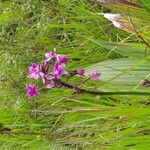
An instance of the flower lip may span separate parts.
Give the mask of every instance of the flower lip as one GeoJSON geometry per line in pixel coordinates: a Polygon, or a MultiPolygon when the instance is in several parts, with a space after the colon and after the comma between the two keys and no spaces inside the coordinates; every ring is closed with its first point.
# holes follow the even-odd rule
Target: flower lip
{"type": "Polygon", "coordinates": [[[34,97],[40,96],[39,95],[39,93],[35,85],[36,84],[28,84],[26,85],[28,97],[31,97],[29,98],[34,97]]]}
{"type": "Polygon", "coordinates": [[[57,61],[59,64],[64,63],[65,64],[69,61],[69,57],[68,57],[65,55],[61,55],[57,57],[57,61]]]}
{"type": "Polygon", "coordinates": [[[49,62],[46,61],[41,64],[40,65],[40,70],[42,75],[40,76],[42,77],[46,76],[44,75],[48,73],[49,67],[49,62]]]}
{"type": "Polygon", "coordinates": [[[46,88],[54,88],[55,86],[55,82],[52,80],[46,80],[45,87],[46,88]]]}
{"type": "Polygon", "coordinates": [[[77,70],[77,74],[83,76],[84,76],[85,72],[85,71],[86,70],[81,68],[77,70]]]}
{"type": "Polygon", "coordinates": [[[47,57],[46,61],[49,61],[55,58],[56,58],[56,54],[55,53],[50,51],[51,52],[47,52],[45,55],[46,59],[47,57]]]}
{"type": "Polygon", "coordinates": [[[36,80],[40,78],[41,77],[40,66],[37,64],[32,64],[29,68],[29,73],[28,77],[31,78],[36,79],[36,80]]]}
{"type": "Polygon", "coordinates": [[[57,63],[54,65],[54,68],[52,74],[55,79],[57,79],[63,75],[67,75],[68,73],[69,72],[65,71],[64,67],[65,66],[57,63]]]}
{"type": "Polygon", "coordinates": [[[94,79],[99,80],[99,79],[101,75],[101,73],[97,71],[96,71],[89,75],[90,77],[90,78],[94,79]]]}

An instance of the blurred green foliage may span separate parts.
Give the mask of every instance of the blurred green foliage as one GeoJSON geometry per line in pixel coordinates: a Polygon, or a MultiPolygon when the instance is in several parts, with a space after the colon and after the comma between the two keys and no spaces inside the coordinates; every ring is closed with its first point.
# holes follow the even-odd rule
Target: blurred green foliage
{"type": "MultiPolygon", "coordinates": [[[[58,53],[65,54],[72,58],[68,65],[68,69],[73,70],[82,67],[86,67],[104,60],[123,57],[134,57],[133,53],[130,53],[130,49],[136,51],[136,46],[142,42],[135,34],[131,35],[112,26],[111,22],[107,21],[103,16],[102,12],[121,12],[129,14],[132,17],[137,18],[137,12],[143,13],[145,18],[144,25],[145,27],[150,18],[148,14],[145,10],[139,10],[124,6],[106,7],[95,4],[85,0],[4,0],[0,2],[0,144],[2,150],[35,150],[39,149],[50,150],[77,150],[124,149],[149,149],[149,98],[144,96],[103,96],[86,94],[76,95],[71,90],[65,89],[57,89],[45,90],[41,92],[41,96],[37,99],[29,100],[26,95],[25,85],[34,81],[27,78],[27,70],[29,65],[33,63],[37,63],[43,60],[45,52],[56,48],[58,53]],[[112,45],[125,39],[126,44],[132,44],[124,51],[119,52],[119,48],[111,53],[112,45]],[[92,41],[96,39],[98,41],[103,41],[103,43],[92,41]]],[[[92,82],[83,86],[97,89],[103,82],[92,82]]],[[[140,33],[147,41],[149,38],[149,28],[147,28],[140,33]]],[[[145,50],[144,42],[140,47],[137,56],[145,50]]],[[[70,81],[74,83],[81,80],[77,78],[70,81]]],[[[41,83],[35,83],[40,86],[41,83]]]]}

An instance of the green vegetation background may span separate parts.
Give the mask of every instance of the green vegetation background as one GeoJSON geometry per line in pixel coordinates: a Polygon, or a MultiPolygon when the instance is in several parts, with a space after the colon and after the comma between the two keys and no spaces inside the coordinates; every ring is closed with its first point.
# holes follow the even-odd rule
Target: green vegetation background
{"type": "MultiPolygon", "coordinates": [[[[26,83],[33,83],[34,81],[27,78],[27,72],[28,66],[32,63],[40,63],[44,58],[44,53],[56,47],[58,53],[65,54],[72,58],[67,67],[72,70],[82,67],[87,67],[92,64],[108,59],[123,57],[119,54],[114,52],[106,58],[109,51],[94,42],[87,39],[92,38],[101,41],[111,41],[116,42],[127,37],[129,34],[113,27],[111,23],[105,19],[101,13],[110,10],[85,0],[20,0],[5,0],[0,3],[0,60],[0,149],[3,150],[64,150],[89,150],[112,149],[127,149],[148,150],[150,146],[149,141],[149,108],[148,103],[149,97],[133,96],[100,96],[87,94],[77,95],[70,90],[64,89],[56,89],[46,90],[42,92],[39,98],[32,100],[28,100],[25,87],[26,83]]],[[[132,42],[138,42],[137,37],[132,37],[127,41],[132,42]]],[[[99,85],[99,82],[93,82],[89,84],[91,88],[99,85]]],[[[76,78],[72,82],[76,83],[80,79],[76,78]]]]}

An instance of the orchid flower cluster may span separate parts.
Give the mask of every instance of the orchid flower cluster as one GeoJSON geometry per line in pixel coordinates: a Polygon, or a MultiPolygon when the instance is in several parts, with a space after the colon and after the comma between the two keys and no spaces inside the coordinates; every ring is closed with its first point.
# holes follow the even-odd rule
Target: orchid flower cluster
{"type": "MultiPolygon", "coordinates": [[[[65,70],[65,67],[68,62],[70,59],[68,56],[64,55],[59,55],[52,51],[45,53],[46,60],[45,60],[40,64],[32,64],[29,68],[28,78],[31,78],[37,80],[41,79],[43,82],[43,88],[57,88],[64,87],[64,85],[63,85],[59,82],[61,77],[65,76],[69,76],[68,77],[77,75],[81,76],[85,76],[85,69],[79,68],[81,69],[78,69],[72,73],[69,73],[69,72],[65,70]]],[[[36,97],[40,95],[35,84],[28,84],[26,85],[28,97],[36,97]]],[[[90,74],[88,79],[94,79],[98,80],[100,78],[101,74],[101,73],[96,71],[90,74]]]]}

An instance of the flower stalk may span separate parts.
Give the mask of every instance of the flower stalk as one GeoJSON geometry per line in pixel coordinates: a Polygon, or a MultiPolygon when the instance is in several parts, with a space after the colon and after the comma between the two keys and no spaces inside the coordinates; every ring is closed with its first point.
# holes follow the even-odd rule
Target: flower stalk
{"type": "Polygon", "coordinates": [[[80,93],[86,93],[96,95],[102,95],[100,96],[107,95],[105,96],[110,95],[139,95],[150,96],[150,92],[143,92],[129,91],[124,91],[110,92],[99,91],[84,89],[79,86],[75,86],[71,84],[70,84],[67,82],[61,81],[63,80],[58,80],[59,83],[65,87],[71,89],[75,90],[75,92],[79,94],[80,93]]]}

